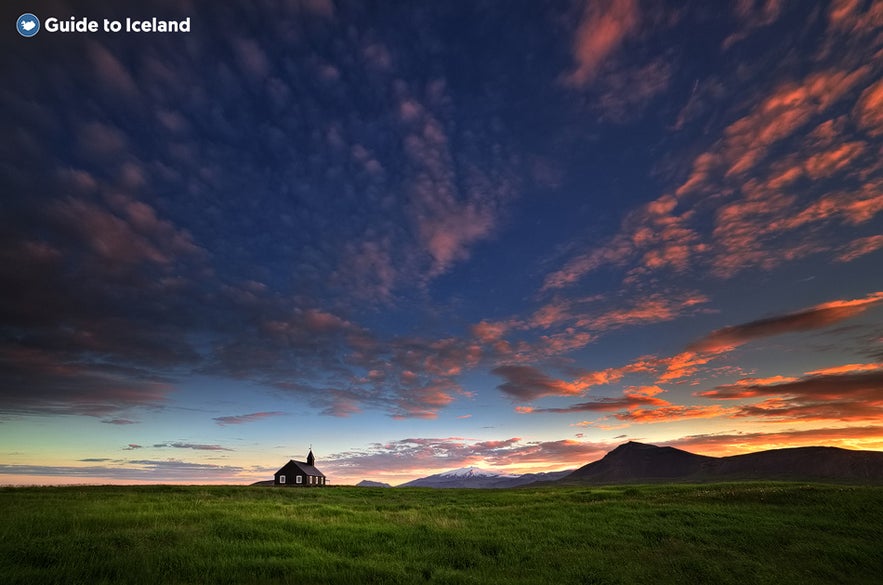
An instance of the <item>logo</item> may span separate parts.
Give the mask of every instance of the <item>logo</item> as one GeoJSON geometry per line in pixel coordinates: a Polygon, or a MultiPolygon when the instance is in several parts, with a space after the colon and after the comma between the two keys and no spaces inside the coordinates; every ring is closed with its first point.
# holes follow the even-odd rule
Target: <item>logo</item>
{"type": "Polygon", "coordinates": [[[18,18],[16,26],[18,33],[24,37],[32,37],[36,35],[40,28],[40,20],[33,14],[29,13],[25,13],[18,18]]]}

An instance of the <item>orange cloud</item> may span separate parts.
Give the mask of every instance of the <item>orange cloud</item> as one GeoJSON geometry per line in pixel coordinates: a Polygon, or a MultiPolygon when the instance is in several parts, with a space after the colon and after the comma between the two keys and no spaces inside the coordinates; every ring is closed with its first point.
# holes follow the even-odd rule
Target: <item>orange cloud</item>
{"type": "Polygon", "coordinates": [[[822,428],[808,429],[793,429],[775,432],[737,433],[733,432],[717,434],[693,435],[665,442],[665,444],[704,454],[730,455],[765,449],[769,449],[816,445],[840,446],[847,448],[883,448],[883,426],[863,426],[857,427],[822,428]]]}
{"type": "Polygon", "coordinates": [[[659,378],[657,382],[662,383],[682,379],[692,375],[698,370],[698,367],[706,364],[714,359],[714,353],[708,353],[702,354],[691,351],[686,351],[675,355],[667,360],[667,368],[659,378]]]}
{"type": "Polygon", "coordinates": [[[838,300],[818,305],[798,312],[762,319],[739,325],[722,328],[689,345],[688,351],[704,353],[726,351],[755,339],[788,333],[822,328],[860,314],[875,304],[883,300],[883,290],[859,299],[847,300],[838,300]]]}
{"type": "Polygon", "coordinates": [[[805,162],[804,166],[809,177],[815,180],[831,175],[850,164],[857,156],[864,152],[866,146],[865,142],[855,141],[842,144],[830,150],[810,156],[805,162]]]}
{"type": "Polygon", "coordinates": [[[883,234],[855,239],[842,248],[842,252],[836,259],[841,262],[849,262],[863,256],[883,248],[883,234]]]}
{"type": "Polygon", "coordinates": [[[876,371],[883,369],[883,363],[867,363],[863,364],[848,364],[815,370],[806,373],[807,376],[820,376],[841,374],[845,373],[866,372],[876,371]]]}
{"type": "Polygon", "coordinates": [[[669,405],[651,409],[637,408],[614,414],[616,419],[637,423],[646,423],[669,422],[681,420],[714,418],[731,415],[737,410],[716,405],[703,406],[669,405]]]}
{"type": "Polygon", "coordinates": [[[866,132],[872,136],[880,136],[883,132],[883,79],[867,88],[861,95],[852,114],[859,124],[866,132]]]}

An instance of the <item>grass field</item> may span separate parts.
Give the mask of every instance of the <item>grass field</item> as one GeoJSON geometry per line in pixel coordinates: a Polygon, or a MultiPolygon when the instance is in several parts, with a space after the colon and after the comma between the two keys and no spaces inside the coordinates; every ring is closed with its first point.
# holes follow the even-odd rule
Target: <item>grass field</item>
{"type": "Polygon", "coordinates": [[[5,584],[92,583],[424,583],[722,583],[880,583],[883,565],[883,488],[805,484],[746,483],[732,484],[490,490],[454,490],[361,488],[287,489],[236,487],[77,487],[0,489],[0,582],[5,584]]]}

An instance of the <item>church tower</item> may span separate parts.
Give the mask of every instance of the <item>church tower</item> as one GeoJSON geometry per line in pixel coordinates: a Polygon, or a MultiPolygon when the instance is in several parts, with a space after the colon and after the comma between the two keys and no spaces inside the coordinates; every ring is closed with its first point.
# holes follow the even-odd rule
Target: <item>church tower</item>
{"type": "Polygon", "coordinates": [[[311,449],[310,450],[307,456],[306,461],[307,465],[314,466],[315,464],[315,458],[311,449]]]}

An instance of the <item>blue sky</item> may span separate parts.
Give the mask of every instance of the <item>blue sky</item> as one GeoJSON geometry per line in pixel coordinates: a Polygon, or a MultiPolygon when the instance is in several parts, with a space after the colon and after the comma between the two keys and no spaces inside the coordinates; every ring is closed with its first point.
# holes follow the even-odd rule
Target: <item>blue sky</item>
{"type": "MultiPolygon", "coordinates": [[[[191,19],[191,32],[174,34],[55,34],[42,30],[32,39],[4,32],[2,106],[0,316],[0,477],[3,483],[126,482],[246,482],[262,479],[312,446],[319,466],[335,484],[375,478],[395,483],[466,464],[519,472],[577,467],[630,438],[719,455],[800,444],[883,449],[883,218],[883,59],[883,2],[741,1],[713,6],[702,2],[336,2],[329,0],[264,1],[243,3],[149,2],[135,7],[106,2],[32,2],[25,9],[40,17],[191,19]]],[[[22,6],[4,10],[13,23],[22,6]]]]}

